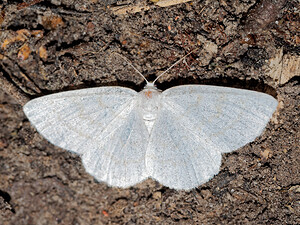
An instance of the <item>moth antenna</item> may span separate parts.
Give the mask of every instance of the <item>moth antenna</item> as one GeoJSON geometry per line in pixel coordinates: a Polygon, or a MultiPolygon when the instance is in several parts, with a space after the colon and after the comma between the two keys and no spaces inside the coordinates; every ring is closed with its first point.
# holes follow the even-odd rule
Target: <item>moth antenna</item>
{"type": "Polygon", "coordinates": [[[124,56],[116,52],[114,52],[112,53],[117,55],[126,61],[126,63],[134,69],[146,82],[148,85],[149,83],[149,82],[145,77],[138,69],[134,67],[132,63],[124,56]]]}
{"type": "Polygon", "coordinates": [[[157,77],[153,82],[153,84],[162,76],[175,66],[178,64],[184,59],[198,49],[200,48],[196,48],[190,52],[177,61],[166,70],[157,77]]]}

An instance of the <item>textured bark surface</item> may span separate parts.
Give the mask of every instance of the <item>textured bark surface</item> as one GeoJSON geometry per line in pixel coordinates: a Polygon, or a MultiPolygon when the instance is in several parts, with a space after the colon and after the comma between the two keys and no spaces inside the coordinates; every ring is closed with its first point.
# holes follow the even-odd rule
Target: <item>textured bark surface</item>
{"type": "Polygon", "coordinates": [[[253,0],[247,1],[194,1],[162,7],[155,5],[156,1],[134,0],[85,1],[75,0],[35,0],[23,2],[15,0],[2,2],[0,6],[0,199],[0,224],[7,224],[239,224],[299,224],[300,174],[300,154],[299,150],[300,128],[300,101],[299,72],[283,84],[267,73],[271,69],[269,64],[282,51],[281,56],[299,57],[299,1],[257,1],[253,0]],[[159,80],[158,86],[163,89],[180,84],[201,83],[252,89],[269,93],[276,97],[280,104],[264,133],[253,142],[232,153],[223,155],[221,171],[212,180],[190,192],[178,191],[169,189],[150,179],[128,189],[112,188],[97,182],[85,172],[79,157],[50,144],[35,131],[23,114],[21,105],[35,97],[66,90],[98,86],[119,85],[141,90],[144,84],[143,79],[119,57],[111,52],[117,52],[127,57],[150,81],[181,57],[197,47],[198,49],[159,80]],[[123,14],[117,14],[116,8],[142,9],[138,12],[131,10],[123,14]]]}

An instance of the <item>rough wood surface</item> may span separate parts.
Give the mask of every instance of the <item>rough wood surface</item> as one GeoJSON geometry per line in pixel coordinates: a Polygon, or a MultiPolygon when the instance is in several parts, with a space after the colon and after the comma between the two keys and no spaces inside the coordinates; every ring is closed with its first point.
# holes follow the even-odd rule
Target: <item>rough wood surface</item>
{"type": "Polygon", "coordinates": [[[299,53],[299,1],[268,0],[226,1],[195,0],[162,8],[147,0],[107,0],[103,1],[63,0],[28,1],[2,1],[0,8],[0,87],[5,91],[0,91],[0,224],[300,224],[299,186],[300,182],[299,165],[300,92],[298,71],[299,53]],[[27,99],[60,91],[88,87],[111,85],[120,85],[140,90],[144,84],[142,78],[120,58],[110,53],[115,52],[127,57],[150,81],[181,57],[196,48],[200,48],[160,79],[158,85],[163,89],[180,84],[201,83],[252,89],[269,93],[279,100],[279,108],[261,137],[235,152],[223,155],[221,171],[213,179],[190,192],[176,191],[164,187],[152,180],[147,180],[131,188],[125,189],[112,188],[97,182],[85,171],[78,156],[51,145],[38,134],[25,118],[20,104],[27,99]],[[143,5],[150,8],[116,15],[111,8],[119,6],[133,7],[143,5]],[[278,68],[287,68],[285,72],[277,72],[278,68]],[[275,76],[269,72],[272,68],[276,71],[275,76]]]}

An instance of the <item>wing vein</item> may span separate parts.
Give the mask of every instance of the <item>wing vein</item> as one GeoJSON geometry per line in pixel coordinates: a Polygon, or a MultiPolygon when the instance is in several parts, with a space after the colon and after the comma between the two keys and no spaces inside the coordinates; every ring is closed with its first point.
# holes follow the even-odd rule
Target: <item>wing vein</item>
{"type": "MultiPolygon", "coordinates": [[[[186,130],[190,132],[192,134],[199,140],[201,140],[201,137],[200,137],[195,133],[191,130],[189,129],[185,126],[180,123],[177,123],[186,130]]],[[[204,151],[206,154],[212,161],[215,165],[216,166],[218,165],[215,161],[208,153],[205,147],[204,150],[204,151]]],[[[171,104],[170,105],[167,101],[165,103],[170,106],[168,107],[171,108],[173,108],[171,104]]],[[[174,112],[176,112],[176,110],[170,110],[170,109],[168,110],[172,113],[172,111],[174,111],[173,113],[173,114],[177,114],[175,113],[174,112]]],[[[211,141],[210,138],[209,140],[211,141]]]]}
{"type": "MultiPolygon", "coordinates": [[[[101,134],[103,134],[105,130],[107,130],[109,126],[114,120],[118,119],[118,117],[127,107],[130,103],[131,102],[127,103],[124,107],[120,112],[115,115],[117,116],[113,118],[115,119],[112,119],[106,127],[101,133],[99,136],[101,136],[101,134]]],[[[99,141],[98,139],[98,142],[102,142],[102,140],[103,140],[122,126],[122,123],[120,126],[116,128],[108,134],[100,139],[99,141]]],[[[100,158],[99,158],[96,163],[97,167],[98,166],[100,158]]],[[[95,136],[93,137],[92,138],[92,139],[96,139],[97,137],[95,136]]],[[[99,128],[98,127],[95,133],[97,133],[97,132],[99,128]]]]}
{"type": "MultiPolygon", "coordinates": [[[[182,154],[180,155],[183,155],[183,160],[184,158],[185,165],[187,165],[187,161],[185,157],[184,156],[185,155],[181,149],[179,149],[178,145],[174,144],[176,145],[174,145],[177,150],[182,154]]],[[[194,166],[194,164],[192,160],[190,161],[192,161],[191,165],[192,165],[194,175],[198,181],[198,177],[194,166]]],[[[189,179],[192,184],[192,182],[191,175],[187,168],[185,166],[185,171],[186,169],[188,176],[189,174],[189,179]]],[[[170,135],[172,140],[173,140],[173,143],[175,143],[175,140],[172,135],[170,135]]],[[[188,152],[187,154],[190,159],[191,159],[191,157],[188,152]]]]}

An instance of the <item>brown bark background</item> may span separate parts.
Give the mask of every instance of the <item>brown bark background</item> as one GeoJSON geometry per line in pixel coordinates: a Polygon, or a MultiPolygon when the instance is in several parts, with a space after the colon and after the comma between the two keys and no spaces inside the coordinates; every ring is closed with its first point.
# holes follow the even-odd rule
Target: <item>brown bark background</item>
{"type": "Polygon", "coordinates": [[[246,1],[230,0],[215,1],[203,0],[188,1],[144,0],[33,0],[29,1],[14,0],[2,2],[0,6],[0,201],[0,224],[240,224],[299,224],[300,201],[299,150],[300,127],[299,46],[299,2],[279,0],[250,0],[246,1]],[[128,189],[112,188],[97,182],[85,172],[79,157],[50,144],[35,131],[22,112],[22,105],[32,98],[60,91],[98,86],[119,85],[141,90],[145,82],[122,60],[111,53],[117,52],[126,57],[151,81],[181,57],[198,47],[199,49],[159,80],[158,87],[163,89],[180,84],[196,83],[240,87],[266,92],[276,97],[279,102],[279,107],[263,134],[253,142],[232,153],[223,155],[221,172],[208,182],[189,192],[172,190],[150,179],[128,189]]]}

